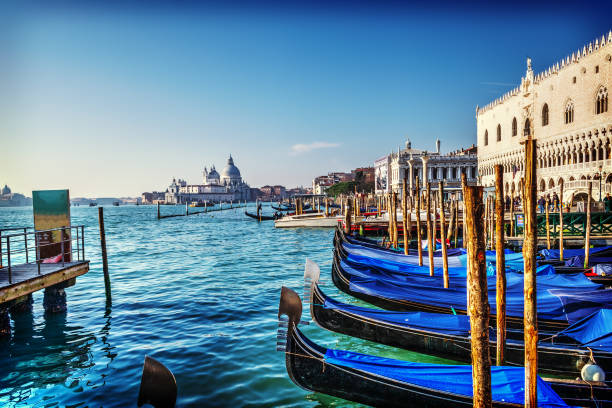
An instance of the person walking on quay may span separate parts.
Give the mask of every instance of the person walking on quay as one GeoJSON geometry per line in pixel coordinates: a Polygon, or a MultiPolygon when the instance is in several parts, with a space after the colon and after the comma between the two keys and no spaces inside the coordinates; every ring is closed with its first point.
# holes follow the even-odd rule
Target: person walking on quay
{"type": "Polygon", "coordinates": [[[540,197],[537,202],[538,206],[538,211],[541,213],[545,212],[544,211],[545,201],[543,196],[540,196],[540,197]]]}
{"type": "Polygon", "coordinates": [[[605,212],[612,212],[612,198],[610,195],[610,193],[607,193],[605,199],[604,197],[605,212]]]}
{"type": "Polygon", "coordinates": [[[553,211],[560,211],[559,205],[560,201],[559,197],[555,191],[553,194],[552,202],[553,200],[553,211]]]}

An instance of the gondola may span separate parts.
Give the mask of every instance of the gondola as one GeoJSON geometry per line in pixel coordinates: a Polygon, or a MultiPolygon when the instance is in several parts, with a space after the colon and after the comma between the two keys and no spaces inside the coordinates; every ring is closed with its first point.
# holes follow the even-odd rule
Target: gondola
{"type": "Polygon", "coordinates": [[[250,213],[246,211],[245,210],[245,215],[259,221],[263,221],[276,220],[277,218],[276,216],[260,215],[250,213]]]}
{"type": "MultiPolygon", "coordinates": [[[[342,291],[350,295],[387,310],[402,311],[420,311],[445,314],[466,314],[465,303],[466,295],[439,287],[405,284],[401,285],[396,282],[372,282],[366,279],[353,278],[352,274],[344,270],[339,258],[336,253],[332,265],[332,279],[335,285],[342,291]]],[[[606,290],[599,289],[583,292],[579,295],[575,293],[555,293],[548,299],[558,298],[560,303],[551,315],[558,318],[545,318],[548,312],[542,308],[538,308],[538,330],[545,332],[557,332],[566,328],[569,324],[581,319],[592,312],[609,304],[607,300],[611,294],[606,290]],[[567,310],[560,306],[564,303],[568,304],[567,310]]],[[[507,327],[511,329],[523,329],[523,319],[522,312],[511,313],[507,309],[507,327]]],[[[494,324],[495,320],[492,313],[491,323],[494,324]]]]}
{"type": "MultiPolygon", "coordinates": [[[[380,258],[381,267],[385,268],[385,263],[390,265],[394,268],[401,268],[398,263],[404,263],[413,265],[417,263],[416,250],[410,249],[408,256],[404,255],[403,251],[399,251],[389,248],[385,248],[370,240],[366,240],[346,234],[341,228],[337,228],[334,237],[334,248],[345,257],[348,255],[347,251],[364,253],[368,256],[374,258],[380,258]]],[[[538,274],[556,273],[557,274],[573,274],[582,273],[594,283],[610,286],[612,285],[612,275],[606,275],[590,273],[591,269],[586,269],[582,267],[568,266],[561,264],[557,261],[543,260],[542,262],[538,261],[538,274]]],[[[506,256],[507,260],[506,264],[507,270],[510,270],[522,273],[523,269],[522,265],[523,261],[522,254],[506,250],[506,256]]],[[[456,256],[465,255],[465,250],[458,248],[449,248],[447,251],[448,261],[450,266],[455,266],[462,265],[461,259],[456,256]]],[[[487,255],[487,261],[495,263],[495,251],[486,251],[487,255]]],[[[427,251],[423,251],[423,264],[428,265],[427,251]]],[[[442,252],[438,250],[433,252],[435,258],[442,256],[442,252]]],[[[606,247],[601,250],[607,250],[606,247]]]]}
{"type": "MultiPolygon", "coordinates": [[[[295,211],[296,207],[292,205],[290,206],[280,206],[278,207],[271,204],[271,208],[278,211],[295,211]]],[[[304,210],[310,209],[311,205],[309,204],[304,204],[302,207],[303,211],[304,210]]]]}
{"type": "MultiPolygon", "coordinates": [[[[416,363],[373,356],[347,351],[324,348],[307,339],[298,327],[301,318],[302,306],[299,296],[290,289],[282,287],[278,314],[279,322],[278,349],[285,352],[285,361],[288,375],[295,384],[307,390],[328,394],[371,406],[404,407],[409,403],[420,408],[458,407],[472,407],[472,367],[468,365],[449,365],[416,363]]],[[[568,405],[590,406],[592,387],[581,382],[554,380],[549,383],[538,377],[538,406],[543,407],[564,407],[568,405]]],[[[493,366],[491,372],[493,407],[522,407],[524,399],[524,369],[517,367],[499,367],[493,366]]]]}
{"type": "MultiPolygon", "coordinates": [[[[469,320],[468,316],[417,312],[393,312],[345,304],[330,298],[321,289],[318,284],[319,267],[308,260],[305,275],[310,287],[310,309],[313,320],[322,328],[376,342],[458,361],[470,362],[470,355],[465,351],[470,349],[469,320]]],[[[608,376],[612,375],[612,352],[597,350],[594,345],[585,340],[586,345],[582,348],[579,342],[563,333],[547,333],[539,332],[541,341],[538,347],[538,369],[543,373],[578,377],[583,366],[591,360],[591,351],[586,347],[590,346],[594,348],[592,357],[608,376]]],[[[506,345],[506,365],[523,366],[524,350],[522,330],[508,330],[507,335],[509,340],[506,345]]],[[[491,339],[492,361],[495,361],[495,333],[492,329],[490,333],[491,339]]],[[[592,321],[610,316],[611,309],[603,315],[592,316],[592,321]]]]}

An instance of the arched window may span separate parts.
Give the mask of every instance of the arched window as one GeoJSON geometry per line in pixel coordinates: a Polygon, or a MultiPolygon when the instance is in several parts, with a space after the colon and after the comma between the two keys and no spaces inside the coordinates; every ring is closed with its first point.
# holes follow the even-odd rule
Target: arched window
{"type": "Polygon", "coordinates": [[[497,140],[498,142],[501,141],[501,128],[500,124],[498,124],[497,131],[497,140]]]}
{"type": "Polygon", "coordinates": [[[545,103],[542,109],[542,126],[544,126],[548,125],[549,121],[549,109],[547,104],[545,103]]]}
{"type": "Polygon", "coordinates": [[[566,124],[571,123],[574,121],[574,105],[572,101],[568,101],[565,108],[565,122],[566,124]]]}
{"type": "Polygon", "coordinates": [[[606,88],[602,86],[599,90],[597,94],[596,107],[596,114],[604,113],[608,111],[608,97],[607,88],[606,88]]]}
{"type": "Polygon", "coordinates": [[[485,131],[484,140],[484,145],[487,146],[488,144],[488,130],[485,131]]]}
{"type": "Polygon", "coordinates": [[[529,137],[531,134],[530,127],[530,123],[529,119],[526,119],[524,126],[524,135],[525,137],[529,137]]]}
{"type": "Polygon", "coordinates": [[[516,117],[514,117],[512,123],[512,136],[516,136],[517,134],[517,122],[516,117]]]}

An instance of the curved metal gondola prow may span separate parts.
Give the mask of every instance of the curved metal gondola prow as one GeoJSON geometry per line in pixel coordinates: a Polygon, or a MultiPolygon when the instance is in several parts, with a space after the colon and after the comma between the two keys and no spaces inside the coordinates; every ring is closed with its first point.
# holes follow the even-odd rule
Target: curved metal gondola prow
{"type": "Polygon", "coordinates": [[[290,328],[294,327],[298,325],[300,321],[302,313],[302,304],[301,300],[299,296],[296,292],[289,288],[283,286],[281,289],[281,294],[280,298],[278,315],[279,319],[283,315],[288,316],[289,320],[289,326],[290,328]]]}
{"type": "Polygon", "coordinates": [[[175,378],[172,372],[160,362],[148,356],[145,356],[141,380],[137,405],[140,407],[145,404],[149,404],[156,408],[171,408],[175,407],[177,396],[177,386],[175,378]]]}

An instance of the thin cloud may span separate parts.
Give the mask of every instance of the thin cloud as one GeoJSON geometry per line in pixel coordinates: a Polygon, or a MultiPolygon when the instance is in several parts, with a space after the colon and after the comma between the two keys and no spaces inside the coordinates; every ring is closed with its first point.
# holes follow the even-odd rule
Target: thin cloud
{"type": "Polygon", "coordinates": [[[291,147],[290,155],[296,155],[310,152],[314,150],[329,148],[335,148],[340,146],[340,143],[318,142],[314,142],[309,144],[296,144],[291,147]]]}

